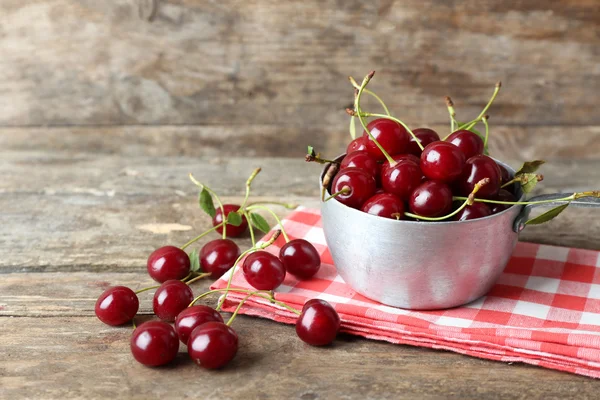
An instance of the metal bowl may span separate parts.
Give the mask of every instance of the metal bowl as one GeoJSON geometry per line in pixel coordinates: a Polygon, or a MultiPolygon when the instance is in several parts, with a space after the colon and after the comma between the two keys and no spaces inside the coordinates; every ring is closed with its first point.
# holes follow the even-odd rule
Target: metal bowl
{"type": "MultiPolygon", "coordinates": [[[[515,205],[495,215],[469,221],[432,222],[400,221],[374,216],[346,206],[333,199],[322,203],[322,220],[325,237],[338,273],[355,291],[371,299],[390,306],[415,310],[429,310],[455,307],[471,302],[488,292],[503,271],[513,251],[518,239],[518,234],[524,227],[530,211],[535,205],[515,205]]],[[[600,207],[599,198],[586,201],[572,201],[573,205],[600,207]]],[[[532,200],[564,198],[570,194],[540,195],[532,200]]],[[[498,161],[512,174],[514,170],[507,165],[498,161]]],[[[564,202],[547,204],[555,206],[564,202]]],[[[327,168],[320,175],[322,180],[327,168]]],[[[342,160],[344,154],[336,159],[342,160]]]]}

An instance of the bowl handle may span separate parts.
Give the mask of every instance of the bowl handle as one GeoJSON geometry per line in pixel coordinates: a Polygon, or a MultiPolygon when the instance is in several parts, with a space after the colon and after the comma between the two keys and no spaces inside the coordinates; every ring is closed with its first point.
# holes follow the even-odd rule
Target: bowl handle
{"type": "MultiPolygon", "coordinates": [[[[518,233],[522,231],[525,228],[531,209],[539,207],[555,207],[569,202],[566,201],[557,201],[541,204],[530,204],[525,206],[515,220],[513,224],[513,230],[518,233]]],[[[570,205],[576,207],[584,207],[589,208],[600,207],[600,198],[594,197],[582,197],[582,198],[570,201],[570,205]]],[[[529,201],[553,200],[567,197],[573,193],[556,193],[554,194],[548,194],[536,196],[528,200],[529,201]]]]}

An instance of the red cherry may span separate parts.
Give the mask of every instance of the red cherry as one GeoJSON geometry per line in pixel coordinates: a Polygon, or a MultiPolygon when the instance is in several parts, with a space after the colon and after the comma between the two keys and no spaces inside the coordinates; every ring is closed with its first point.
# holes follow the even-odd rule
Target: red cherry
{"type": "Polygon", "coordinates": [[[134,331],[130,343],[131,352],[137,361],[147,366],[158,366],[166,364],[170,362],[176,357],[179,347],[179,341],[176,333],[172,326],[167,323],[158,321],[150,321],[139,325],[134,331]]]}
{"type": "Polygon", "coordinates": [[[404,213],[405,209],[404,202],[398,197],[392,194],[386,193],[381,194],[376,194],[366,201],[361,210],[366,213],[386,218],[395,219],[405,219],[404,213]]]}
{"type": "Polygon", "coordinates": [[[321,262],[320,255],[314,246],[309,242],[303,239],[294,239],[284,245],[280,250],[279,257],[286,271],[299,279],[309,279],[315,275],[320,268],[321,262]]]}
{"type": "Polygon", "coordinates": [[[106,324],[114,326],[121,325],[130,321],[134,318],[139,308],[139,300],[136,294],[129,288],[122,286],[116,286],[109,288],[102,293],[95,304],[95,314],[100,320],[106,324]]]}
{"type": "Polygon", "coordinates": [[[381,169],[381,165],[377,162],[376,158],[371,155],[367,152],[363,151],[358,151],[347,154],[342,161],[340,165],[340,170],[347,168],[356,168],[361,169],[373,176],[376,180],[378,178],[381,169]]]}
{"type": "Polygon", "coordinates": [[[175,329],[179,338],[182,343],[187,345],[190,335],[196,327],[208,322],[223,322],[223,319],[219,312],[210,307],[203,305],[194,305],[196,306],[189,307],[180,312],[175,319],[175,329]]]}
{"type": "MultiPolygon", "coordinates": [[[[409,141],[409,134],[404,127],[393,121],[386,119],[377,119],[370,122],[367,127],[373,136],[377,141],[386,151],[390,155],[394,155],[404,153],[409,141]]],[[[371,139],[365,130],[363,135],[367,147],[367,151],[379,160],[385,159],[385,157],[381,151],[371,139]]]]}
{"type": "Polygon", "coordinates": [[[451,134],[446,140],[446,142],[451,143],[458,147],[462,151],[465,156],[465,159],[468,159],[473,156],[483,154],[484,148],[484,143],[482,139],[476,134],[470,131],[466,130],[460,130],[451,134]]]}
{"type": "Polygon", "coordinates": [[[478,155],[470,158],[467,161],[462,174],[458,181],[459,193],[464,196],[468,196],[473,190],[476,184],[481,180],[488,177],[490,181],[477,192],[476,197],[489,199],[494,197],[499,193],[501,182],[501,172],[496,162],[490,157],[483,155],[478,155]]]}
{"type": "Polygon", "coordinates": [[[207,369],[215,369],[223,367],[235,357],[238,349],[238,336],[234,330],[222,322],[207,322],[195,328],[192,332],[187,343],[189,355],[196,364],[207,369]]]}
{"type": "MultiPolygon", "coordinates": [[[[245,217],[242,215],[242,222],[239,226],[235,226],[230,224],[226,224],[226,233],[228,237],[240,237],[247,231],[248,227],[248,223],[245,217]]],[[[216,207],[216,213],[212,221],[213,226],[217,226],[219,224],[223,222],[223,216],[220,207],[216,207]]],[[[229,204],[224,204],[223,207],[226,217],[232,212],[237,212],[240,207],[239,205],[229,204]]],[[[222,234],[223,230],[220,226],[216,231],[222,234]]]]}
{"type": "Polygon", "coordinates": [[[395,166],[388,166],[382,170],[381,183],[385,192],[396,195],[404,201],[407,201],[414,189],[421,184],[423,175],[418,165],[411,161],[406,160],[398,162],[395,166]]]}
{"type": "Polygon", "coordinates": [[[154,251],[149,257],[147,261],[147,269],[151,278],[160,283],[164,282],[171,279],[182,279],[188,275],[190,271],[190,259],[186,252],[177,247],[171,246],[164,246],[154,251]]]}
{"type": "Polygon", "coordinates": [[[300,339],[309,344],[315,346],[320,346],[330,344],[336,338],[341,323],[339,315],[331,305],[325,301],[316,299],[312,299],[305,303],[301,313],[296,323],[296,332],[300,339]]]}
{"type": "MultiPolygon", "coordinates": [[[[440,137],[434,130],[427,128],[417,128],[412,131],[424,148],[425,147],[432,142],[440,141],[440,137]]],[[[416,156],[420,156],[422,152],[421,148],[418,146],[417,142],[413,136],[409,134],[409,143],[406,152],[412,154],[416,156]]]]}
{"type": "Polygon", "coordinates": [[[457,214],[452,218],[457,221],[462,221],[480,218],[488,216],[492,214],[491,210],[485,203],[479,202],[475,202],[470,206],[466,207],[457,214]]]}
{"type": "Polygon", "coordinates": [[[199,254],[201,267],[203,271],[211,273],[211,277],[216,279],[220,277],[232,267],[241,253],[240,249],[236,243],[229,239],[217,239],[209,242],[203,246],[199,254]]]}
{"type": "Polygon", "coordinates": [[[244,276],[250,285],[259,290],[273,290],[279,286],[285,279],[286,271],[280,259],[277,257],[265,251],[258,251],[248,255],[245,259],[243,265],[243,270],[244,276]]]}
{"type": "Polygon", "coordinates": [[[186,284],[177,280],[170,280],[163,283],[157,290],[154,295],[153,302],[153,311],[161,320],[169,322],[174,321],[177,315],[187,307],[193,301],[194,297],[191,288],[186,284]]]}
{"type": "Polygon", "coordinates": [[[420,167],[423,173],[427,178],[447,183],[451,182],[459,177],[465,165],[465,158],[463,152],[457,147],[450,143],[441,141],[434,142],[426,146],[421,156],[420,163],[420,167]]]}
{"type": "MultiPolygon", "coordinates": [[[[516,202],[517,200],[515,196],[510,192],[504,189],[500,189],[498,195],[494,199],[499,201],[516,202]]],[[[490,204],[492,214],[496,214],[505,210],[511,207],[513,205],[505,204],[490,204]]]]}
{"type": "Polygon", "coordinates": [[[337,195],[335,199],[347,206],[359,209],[369,197],[370,198],[375,192],[376,188],[375,178],[363,170],[356,168],[347,168],[337,173],[332,185],[332,192],[335,193],[342,191],[343,188],[349,188],[349,193],[337,195]]]}
{"type": "Polygon", "coordinates": [[[359,137],[351,141],[347,147],[347,152],[345,153],[349,154],[353,152],[361,151],[365,151],[367,150],[365,138],[362,136],[359,137]]]}
{"type": "Polygon", "coordinates": [[[437,181],[426,181],[414,190],[409,200],[409,207],[412,213],[425,217],[440,217],[449,213],[452,208],[452,192],[448,185],[437,181]]]}
{"type": "Polygon", "coordinates": [[[512,179],[510,174],[508,170],[502,165],[497,163],[501,173],[501,184],[504,184],[508,182],[512,179]]]}

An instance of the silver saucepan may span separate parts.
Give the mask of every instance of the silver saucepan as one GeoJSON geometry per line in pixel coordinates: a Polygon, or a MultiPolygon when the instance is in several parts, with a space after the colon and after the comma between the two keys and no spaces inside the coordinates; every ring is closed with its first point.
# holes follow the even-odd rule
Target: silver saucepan
{"type": "MultiPolygon", "coordinates": [[[[541,205],[515,205],[497,214],[483,218],[465,221],[433,222],[400,221],[374,216],[346,206],[334,200],[322,203],[322,220],[325,237],[338,273],[357,292],[373,300],[395,307],[417,310],[443,309],[466,304],[480,297],[489,291],[504,269],[518,240],[518,233],[524,228],[531,209],[541,205]]],[[[590,207],[600,207],[600,198],[583,198],[571,202],[571,206],[590,207]]],[[[553,194],[534,197],[531,201],[564,198],[570,194],[553,194]]],[[[515,171],[504,163],[499,162],[513,175],[515,171]]],[[[554,202],[543,205],[556,206],[565,202],[554,202]]],[[[326,171],[326,167],[321,175],[321,183],[326,171]]]]}

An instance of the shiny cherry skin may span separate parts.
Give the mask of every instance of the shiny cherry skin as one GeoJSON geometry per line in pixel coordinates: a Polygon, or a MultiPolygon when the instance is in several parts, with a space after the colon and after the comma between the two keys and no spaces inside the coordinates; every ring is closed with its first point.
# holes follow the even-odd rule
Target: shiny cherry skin
{"type": "Polygon", "coordinates": [[[362,151],[367,151],[365,137],[361,136],[351,141],[347,147],[347,149],[346,153],[349,154],[353,152],[362,151]]]}
{"type": "Polygon", "coordinates": [[[130,321],[134,318],[139,308],[139,300],[134,291],[129,288],[122,286],[115,286],[107,289],[100,295],[95,305],[95,314],[100,320],[106,324],[113,326],[121,325],[130,321]]]}
{"type": "Polygon", "coordinates": [[[336,337],[341,325],[341,321],[339,315],[331,305],[325,301],[317,299],[312,299],[304,304],[301,315],[298,318],[296,324],[296,333],[302,341],[314,346],[322,346],[332,343],[336,337]]]}
{"type": "Polygon", "coordinates": [[[160,283],[164,282],[171,279],[182,279],[189,274],[191,265],[189,257],[186,252],[177,247],[171,246],[164,246],[154,251],[149,257],[147,261],[147,270],[151,278],[160,283]]]}
{"type": "Polygon", "coordinates": [[[205,244],[202,248],[199,254],[201,267],[204,272],[211,273],[211,277],[215,279],[220,277],[232,267],[237,259],[240,255],[241,251],[238,245],[230,239],[215,239],[205,244]]]}
{"type": "Polygon", "coordinates": [[[476,134],[470,131],[466,130],[460,130],[451,134],[445,141],[453,144],[459,148],[463,153],[465,155],[465,159],[468,159],[473,156],[483,154],[484,148],[484,143],[482,139],[476,134]]]}
{"type": "Polygon", "coordinates": [[[421,184],[423,175],[418,164],[408,160],[399,161],[395,166],[389,166],[382,170],[381,183],[385,192],[396,195],[404,201],[407,201],[415,188],[421,184]]]}
{"type": "Polygon", "coordinates": [[[364,202],[374,194],[376,189],[376,183],[375,178],[365,171],[357,168],[346,168],[346,169],[339,171],[332,183],[332,193],[337,193],[346,187],[350,189],[349,193],[337,195],[335,199],[345,205],[350,207],[359,209],[364,203],[364,202]]]}
{"type": "Polygon", "coordinates": [[[194,305],[196,306],[189,307],[180,312],[176,317],[174,326],[180,341],[187,345],[190,335],[195,328],[207,322],[223,322],[222,315],[213,308],[203,305],[194,305]]]}
{"type": "Polygon", "coordinates": [[[421,155],[420,163],[420,167],[424,175],[429,179],[449,183],[457,179],[461,174],[465,165],[465,157],[463,153],[459,148],[452,144],[444,141],[439,141],[427,145],[421,155]]]}
{"type": "Polygon", "coordinates": [[[411,195],[409,201],[409,208],[412,213],[425,217],[440,217],[449,213],[452,208],[452,191],[448,185],[438,181],[426,181],[416,188],[411,195]]]}
{"type": "MultiPolygon", "coordinates": [[[[242,215],[242,222],[239,226],[235,226],[230,224],[226,224],[226,233],[228,237],[240,237],[247,231],[248,227],[248,223],[246,218],[242,215]]],[[[217,226],[219,224],[223,222],[223,216],[220,207],[216,207],[216,213],[212,221],[213,226],[217,226]]],[[[223,204],[223,208],[226,216],[230,214],[229,213],[238,211],[240,207],[239,205],[229,204],[223,204]]],[[[216,231],[222,234],[224,228],[220,227],[216,231]]]]}
{"type": "Polygon", "coordinates": [[[170,324],[159,321],[149,321],[138,326],[134,331],[131,338],[130,345],[131,351],[135,359],[142,364],[148,366],[158,366],[166,364],[170,362],[176,357],[179,347],[179,341],[176,333],[174,329],[170,324]]]}
{"type": "Polygon", "coordinates": [[[186,284],[178,280],[170,280],[163,283],[157,290],[154,295],[153,302],[153,310],[157,317],[164,321],[170,322],[174,321],[178,314],[186,308],[194,299],[193,293],[190,287],[186,284]]]}
{"type": "Polygon", "coordinates": [[[347,168],[356,168],[361,169],[367,172],[371,175],[376,179],[378,179],[380,174],[381,166],[377,161],[377,159],[367,152],[363,151],[358,151],[347,154],[342,161],[340,165],[340,170],[347,168]]]}
{"type": "Polygon", "coordinates": [[[243,265],[243,274],[249,284],[259,290],[273,290],[279,286],[284,281],[286,273],[285,267],[279,258],[265,251],[258,251],[248,255],[245,259],[243,265]]]}
{"type": "MultiPolygon", "coordinates": [[[[412,131],[424,148],[431,143],[438,141],[440,141],[440,137],[434,130],[427,128],[417,128],[412,131]]],[[[416,156],[420,156],[422,152],[421,148],[418,146],[417,142],[413,136],[409,134],[409,143],[406,150],[407,153],[412,154],[416,156]]]]}
{"type": "Polygon", "coordinates": [[[279,257],[286,271],[299,279],[310,279],[319,271],[321,263],[321,258],[316,248],[309,242],[303,239],[294,239],[285,244],[280,250],[279,257]]]}
{"type": "Polygon", "coordinates": [[[207,322],[194,329],[190,335],[187,345],[188,349],[188,353],[194,362],[201,367],[209,369],[217,369],[223,367],[235,357],[238,349],[238,335],[232,328],[221,322],[207,322]]]}
{"type": "Polygon", "coordinates": [[[474,202],[471,206],[467,206],[454,216],[454,221],[462,221],[480,218],[488,216],[492,214],[491,210],[485,203],[479,202],[474,202]]]}
{"type": "Polygon", "coordinates": [[[499,192],[501,184],[501,172],[496,162],[490,157],[483,155],[479,155],[468,158],[462,174],[458,181],[459,193],[463,196],[468,196],[472,191],[477,183],[483,179],[489,178],[489,183],[479,189],[476,195],[477,198],[481,198],[490,199],[495,197],[499,192]]]}
{"type": "MultiPolygon", "coordinates": [[[[500,189],[498,195],[495,196],[494,200],[504,201],[509,202],[516,202],[517,200],[515,196],[509,191],[504,189],[500,189]]],[[[491,209],[492,214],[496,214],[505,210],[513,206],[509,204],[496,204],[490,203],[489,205],[491,209]]]]}
{"type": "MultiPolygon", "coordinates": [[[[393,121],[386,119],[377,119],[370,122],[367,127],[373,136],[386,151],[389,155],[404,154],[409,141],[409,134],[404,127],[393,121]]],[[[371,139],[365,130],[363,135],[367,147],[367,151],[379,160],[385,159],[385,157],[374,142],[371,139]]]]}
{"type": "Polygon", "coordinates": [[[405,206],[403,201],[398,197],[389,193],[384,193],[380,194],[376,194],[368,200],[363,206],[361,210],[366,213],[384,218],[397,219],[395,220],[405,219],[405,206]]]}
{"type": "MultiPolygon", "coordinates": [[[[412,154],[401,154],[397,155],[391,157],[397,162],[404,161],[411,161],[418,165],[420,165],[420,158],[412,154]]],[[[390,163],[386,160],[382,163],[381,170],[381,174],[382,174],[386,171],[384,170],[391,167],[390,163]]]]}

